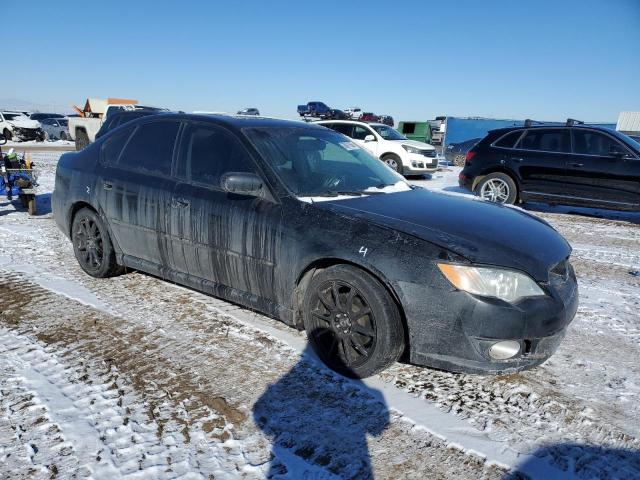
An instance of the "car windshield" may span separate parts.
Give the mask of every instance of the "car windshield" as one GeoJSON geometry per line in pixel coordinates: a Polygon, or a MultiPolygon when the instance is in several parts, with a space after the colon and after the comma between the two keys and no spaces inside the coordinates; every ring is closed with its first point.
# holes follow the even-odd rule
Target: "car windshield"
{"type": "Polygon", "coordinates": [[[68,120],[66,119],[61,119],[59,120],[58,121],[61,126],[68,126],[68,120]]]}
{"type": "Polygon", "coordinates": [[[390,191],[385,189],[392,186],[406,190],[410,189],[403,178],[346,137],[331,130],[299,127],[263,127],[243,129],[244,132],[262,156],[290,191],[298,197],[329,197],[384,193],[390,191]]]}
{"type": "Polygon", "coordinates": [[[635,138],[640,138],[640,137],[636,137],[622,134],[618,133],[618,135],[626,137],[625,139],[628,144],[629,144],[635,149],[639,152],[640,152],[640,142],[635,138]]]}
{"type": "Polygon", "coordinates": [[[402,135],[395,129],[385,125],[370,125],[383,139],[388,140],[407,140],[407,138],[402,135]]]}

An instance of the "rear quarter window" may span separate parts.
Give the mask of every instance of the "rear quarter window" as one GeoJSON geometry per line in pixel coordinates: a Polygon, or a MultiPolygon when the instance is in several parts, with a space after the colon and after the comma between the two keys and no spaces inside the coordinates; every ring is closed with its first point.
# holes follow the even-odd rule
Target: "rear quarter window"
{"type": "Polygon", "coordinates": [[[504,148],[514,148],[516,143],[522,135],[522,131],[517,131],[511,132],[505,135],[499,139],[494,144],[494,146],[504,148]]]}
{"type": "Polygon", "coordinates": [[[128,128],[114,134],[105,140],[101,149],[101,157],[102,163],[109,165],[117,164],[121,152],[132,132],[134,128],[128,128]]]}

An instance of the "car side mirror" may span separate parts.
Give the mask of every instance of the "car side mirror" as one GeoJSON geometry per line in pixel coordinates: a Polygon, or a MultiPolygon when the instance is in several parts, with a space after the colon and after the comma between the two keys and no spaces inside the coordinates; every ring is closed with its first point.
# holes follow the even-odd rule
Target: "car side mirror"
{"type": "Polygon", "coordinates": [[[616,146],[612,146],[609,151],[609,156],[612,157],[618,158],[622,158],[626,157],[628,153],[622,149],[616,146]]]}
{"type": "Polygon", "coordinates": [[[364,141],[367,142],[371,142],[376,140],[374,135],[370,134],[364,137],[364,141]]]}
{"type": "Polygon", "coordinates": [[[259,176],[253,173],[234,172],[230,172],[223,175],[221,179],[221,186],[224,191],[230,193],[260,197],[263,192],[263,181],[259,176]]]}
{"type": "Polygon", "coordinates": [[[3,136],[5,135],[0,134],[0,145],[3,145],[7,143],[7,141],[6,137],[3,136]]]}

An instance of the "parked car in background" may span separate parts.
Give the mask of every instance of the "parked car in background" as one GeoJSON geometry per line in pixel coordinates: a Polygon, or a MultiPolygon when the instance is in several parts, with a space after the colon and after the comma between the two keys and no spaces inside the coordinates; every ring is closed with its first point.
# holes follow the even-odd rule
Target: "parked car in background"
{"type": "Polygon", "coordinates": [[[640,211],[640,144],[623,134],[606,128],[586,125],[576,125],[569,123],[565,126],[541,125],[537,126],[504,128],[490,131],[486,137],[468,151],[464,168],[459,176],[459,185],[474,192],[479,196],[492,202],[510,204],[529,201],[540,201],[552,204],[562,204],[624,210],[640,211]]]}
{"type": "Polygon", "coordinates": [[[381,115],[379,118],[380,123],[382,123],[391,127],[394,127],[395,123],[393,117],[389,115],[381,115]]]}
{"type": "Polygon", "coordinates": [[[66,116],[62,114],[52,113],[47,113],[37,112],[29,115],[30,120],[35,120],[39,121],[44,119],[57,118],[61,119],[66,118],[66,116]]]}
{"type": "Polygon", "coordinates": [[[339,120],[349,119],[349,117],[346,113],[341,110],[337,109],[330,109],[328,114],[325,118],[339,120]]]}
{"type": "Polygon", "coordinates": [[[64,118],[46,118],[39,120],[42,129],[44,133],[44,138],[51,140],[68,140],[69,138],[68,119],[64,118]]]}
{"type": "Polygon", "coordinates": [[[317,101],[308,102],[309,114],[310,116],[323,118],[329,116],[331,109],[325,103],[317,101]]]}
{"type": "Polygon", "coordinates": [[[444,153],[446,161],[451,163],[456,166],[463,167],[465,163],[466,155],[469,150],[481,140],[481,138],[474,138],[472,139],[463,141],[463,142],[452,143],[446,146],[444,153]]]}
{"type": "Polygon", "coordinates": [[[398,131],[403,135],[409,139],[431,144],[431,124],[427,121],[400,121],[398,125],[398,131]]]}
{"type": "Polygon", "coordinates": [[[436,152],[433,146],[408,139],[400,134],[393,128],[383,124],[375,123],[367,123],[359,121],[347,120],[345,121],[321,121],[316,123],[343,134],[352,139],[357,144],[385,163],[395,171],[404,175],[419,175],[436,171],[438,167],[436,152]]]}
{"type": "Polygon", "coordinates": [[[373,113],[371,112],[364,112],[360,117],[359,121],[366,122],[379,122],[379,117],[373,113]]]}
{"type": "Polygon", "coordinates": [[[23,141],[37,140],[42,141],[44,138],[44,134],[38,121],[31,119],[21,112],[3,111],[0,114],[0,132],[8,141],[12,140],[23,141]]]}
{"type": "Polygon", "coordinates": [[[89,144],[95,141],[95,135],[100,129],[103,123],[114,113],[122,111],[131,111],[139,109],[150,110],[154,110],[158,112],[166,112],[166,109],[157,107],[138,105],[136,100],[112,99],[88,99],[85,105],[84,117],[69,118],[69,133],[71,140],[75,140],[76,150],[81,150],[89,144]],[[120,100],[124,100],[128,103],[116,103],[120,100]]]}
{"type": "Polygon", "coordinates": [[[101,126],[99,131],[95,134],[95,140],[103,136],[110,131],[133,120],[147,116],[165,112],[161,110],[141,108],[142,109],[118,111],[110,115],[101,126]]]}
{"type": "Polygon", "coordinates": [[[388,367],[405,353],[409,362],[449,370],[474,373],[510,373],[542,363],[556,351],[578,307],[577,282],[568,258],[572,250],[562,236],[546,223],[522,211],[414,187],[341,134],[312,124],[251,117],[165,114],[139,119],[115,130],[82,151],[63,154],[58,162],[52,199],[53,219],[71,242],[78,263],[87,274],[100,278],[119,274],[130,267],[240,304],[306,330],[310,345],[328,366],[349,377],[367,377],[388,367]]]}
{"type": "Polygon", "coordinates": [[[260,114],[259,110],[256,108],[246,108],[237,112],[238,115],[252,115],[259,116],[260,114]]]}
{"type": "Polygon", "coordinates": [[[349,107],[344,110],[344,112],[348,115],[350,119],[357,120],[359,120],[362,114],[363,113],[361,108],[357,107],[349,107]]]}
{"type": "Polygon", "coordinates": [[[308,105],[307,104],[297,105],[297,113],[301,116],[306,116],[310,114],[310,110],[308,105]]]}

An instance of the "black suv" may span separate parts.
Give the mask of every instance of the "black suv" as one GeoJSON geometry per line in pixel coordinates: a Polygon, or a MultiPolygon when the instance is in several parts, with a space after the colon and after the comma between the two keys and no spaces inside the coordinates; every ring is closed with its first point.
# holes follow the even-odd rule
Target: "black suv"
{"type": "Polygon", "coordinates": [[[552,204],[563,204],[621,210],[640,210],[640,144],[627,136],[605,128],[580,124],[568,121],[566,125],[542,125],[505,128],[492,131],[467,153],[464,168],[459,176],[459,185],[492,202],[512,204],[518,201],[540,201],[552,204]]]}

